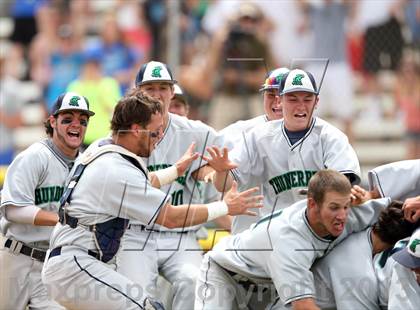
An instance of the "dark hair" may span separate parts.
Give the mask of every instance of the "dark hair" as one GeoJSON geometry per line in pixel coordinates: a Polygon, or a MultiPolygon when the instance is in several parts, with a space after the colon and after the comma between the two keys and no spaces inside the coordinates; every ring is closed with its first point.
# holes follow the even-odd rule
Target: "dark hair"
{"type": "Polygon", "coordinates": [[[419,221],[416,223],[412,223],[408,221],[404,218],[404,213],[402,209],[403,203],[399,201],[392,201],[390,205],[386,209],[382,210],[380,214],[377,222],[373,225],[372,229],[375,234],[384,242],[388,244],[393,245],[398,241],[411,235],[419,226],[419,221]]]}
{"type": "MultiPolygon", "coordinates": [[[[44,126],[46,134],[50,137],[53,137],[53,134],[54,130],[51,125],[50,120],[50,118],[47,118],[44,122],[44,126]]],[[[56,118],[57,118],[57,116],[53,116],[56,118]]]]}
{"type": "Polygon", "coordinates": [[[145,128],[149,123],[152,115],[156,113],[162,113],[162,105],[160,101],[149,96],[137,88],[132,88],[125,96],[120,99],[115,108],[111,122],[111,129],[114,134],[123,134],[124,131],[129,130],[132,124],[139,124],[145,128]]]}
{"type": "Polygon", "coordinates": [[[325,169],[319,171],[314,175],[310,179],[308,187],[308,197],[312,198],[319,205],[323,203],[325,194],[326,192],[330,192],[332,191],[343,194],[349,194],[351,191],[351,185],[348,179],[342,174],[337,171],[329,169],[325,169]]]}

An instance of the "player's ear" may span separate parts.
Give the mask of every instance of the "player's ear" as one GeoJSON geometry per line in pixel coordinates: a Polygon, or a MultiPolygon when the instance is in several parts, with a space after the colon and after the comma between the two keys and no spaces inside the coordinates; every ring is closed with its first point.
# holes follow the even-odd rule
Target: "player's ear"
{"type": "Polygon", "coordinates": [[[51,115],[50,115],[48,119],[49,119],[50,125],[54,130],[57,126],[57,118],[55,116],[51,115]]]}
{"type": "Polygon", "coordinates": [[[317,205],[315,201],[312,197],[308,196],[307,201],[307,208],[310,209],[315,209],[317,205]]]}
{"type": "Polygon", "coordinates": [[[314,109],[315,108],[316,109],[318,107],[319,97],[317,94],[315,101],[314,109]]]}

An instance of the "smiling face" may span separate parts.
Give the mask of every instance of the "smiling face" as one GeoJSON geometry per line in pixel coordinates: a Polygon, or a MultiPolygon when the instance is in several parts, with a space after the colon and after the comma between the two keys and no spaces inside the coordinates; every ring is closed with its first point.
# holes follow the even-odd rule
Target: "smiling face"
{"type": "Polygon", "coordinates": [[[71,157],[75,157],[83,141],[86,131],[89,119],[87,115],[83,113],[75,111],[65,111],[67,112],[60,113],[55,117],[50,115],[50,123],[52,128],[54,129],[52,139],[55,145],[67,156],[71,157]]]}
{"type": "Polygon", "coordinates": [[[264,108],[266,114],[269,120],[277,120],[283,118],[283,114],[282,107],[280,103],[280,99],[278,95],[278,90],[277,88],[275,89],[269,89],[265,90],[263,94],[264,108]]]}
{"type": "Polygon", "coordinates": [[[343,232],[350,209],[350,192],[347,194],[340,193],[333,191],[329,191],[325,193],[322,204],[317,204],[312,198],[308,198],[309,210],[312,214],[308,217],[313,221],[310,221],[311,226],[315,232],[321,237],[324,237],[329,235],[337,237],[343,232]]]}
{"type": "Polygon", "coordinates": [[[293,131],[300,131],[304,130],[309,126],[313,112],[318,102],[318,98],[315,94],[307,92],[298,91],[294,92],[288,93],[280,97],[282,107],[285,126],[288,130],[293,131]]]}

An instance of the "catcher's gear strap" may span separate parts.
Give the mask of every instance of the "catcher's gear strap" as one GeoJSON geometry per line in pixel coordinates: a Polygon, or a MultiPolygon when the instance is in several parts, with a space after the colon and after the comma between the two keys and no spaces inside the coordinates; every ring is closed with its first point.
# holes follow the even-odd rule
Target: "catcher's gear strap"
{"type": "MultiPolygon", "coordinates": [[[[122,157],[130,162],[140,170],[145,176],[147,179],[147,170],[142,163],[141,158],[121,147],[111,144],[105,144],[101,145],[95,146],[85,154],[83,156],[81,160],[82,163],[77,166],[65,191],[60,200],[59,217],[60,224],[68,225],[72,228],[78,227],[78,219],[67,214],[64,207],[71,201],[71,195],[86,167],[97,158],[107,153],[114,152],[119,153],[122,157]]],[[[111,220],[101,223],[94,224],[87,227],[90,231],[94,232],[94,239],[99,252],[99,260],[106,262],[113,258],[119,247],[121,238],[129,223],[128,219],[124,219],[118,217],[111,220]]]]}

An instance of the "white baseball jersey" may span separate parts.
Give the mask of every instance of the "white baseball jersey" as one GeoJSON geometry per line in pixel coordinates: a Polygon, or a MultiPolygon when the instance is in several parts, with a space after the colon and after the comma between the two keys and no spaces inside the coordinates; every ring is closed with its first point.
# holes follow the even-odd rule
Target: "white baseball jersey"
{"type": "Polygon", "coordinates": [[[357,208],[351,208],[343,233],[337,238],[333,240],[326,238],[322,238],[315,234],[309,225],[306,213],[307,200],[300,201],[285,209],[278,210],[274,214],[260,219],[253,227],[239,234],[222,239],[208,255],[221,266],[226,269],[244,276],[257,283],[262,279],[272,279],[283,305],[289,304],[293,301],[308,297],[315,298],[316,293],[313,281],[313,275],[310,269],[315,260],[325,255],[351,233],[363,230],[374,223],[383,209],[390,203],[390,199],[385,199],[372,200],[357,208]]]}
{"type": "MultiPolygon", "coordinates": [[[[158,214],[159,207],[167,203],[168,197],[160,190],[152,187],[149,181],[141,171],[119,153],[112,152],[100,156],[87,166],[73,191],[71,202],[66,208],[66,212],[79,220],[80,225],[73,229],[67,225],[57,224],[51,237],[51,248],[72,245],[97,251],[92,233],[82,225],[91,225],[104,222],[119,217],[136,221],[144,225],[150,224],[158,214]]],[[[78,163],[76,162],[74,170],[78,163]]],[[[144,168],[146,173],[148,169],[144,168]]]]}
{"type": "Polygon", "coordinates": [[[264,114],[248,120],[241,120],[234,123],[230,125],[219,131],[219,134],[223,135],[226,145],[229,149],[233,148],[233,147],[244,139],[244,134],[252,130],[256,126],[262,123],[268,122],[267,116],[264,114]]]}
{"type": "Polygon", "coordinates": [[[270,121],[257,126],[250,132],[246,134],[246,138],[230,152],[229,156],[232,161],[238,164],[238,168],[232,170],[232,175],[239,185],[241,190],[262,184],[264,199],[264,207],[260,209],[260,217],[267,215],[275,210],[287,207],[305,197],[298,193],[302,188],[307,188],[310,178],[318,171],[325,168],[334,169],[342,173],[355,175],[359,180],[360,168],[357,156],[344,133],[320,118],[315,117],[312,122],[308,131],[302,139],[292,145],[285,131],[283,120],[270,121]]]}
{"type": "MultiPolygon", "coordinates": [[[[222,137],[215,132],[215,130],[199,121],[195,121],[173,114],[169,113],[169,120],[163,136],[156,146],[149,157],[144,159],[149,171],[153,171],[166,168],[175,164],[178,159],[183,155],[192,142],[196,143],[196,151],[200,153],[205,153],[205,148],[213,145],[222,146],[222,137]]],[[[178,205],[192,203],[202,203],[202,198],[200,192],[202,185],[194,180],[190,174],[206,164],[204,160],[196,159],[184,176],[180,176],[171,184],[163,186],[159,189],[172,197],[172,205],[178,205]]],[[[156,224],[153,228],[163,231],[169,230],[156,224]]],[[[193,227],[187,227],[182,230],[196,230],[197,226],[193,227]]],[[[170,230],[173,231],[181,231],[182,228],[170,230]]]]}
{"type": "Polygon", "coordinates": [[[411,270],[403,266],[396,262],[394,265],[390,282],[389,292],[388,309],[391,310],[418,310],[420,303],[420,284],[417,282],[415,273],[411,270]]]}
{"type": "MultiPolygon", "coordinates": [[[[239,145],[245,138],[245,134],[250,131],[258,125],[263,123],[268,122],[267,115],[261,115],[254,118],[247,120],[241,120],[234,123],[219,131],[219,134],[222,134],[225,140],[225,144],[229,150],[233,149],[235,145],[239,145]]],[[[255,223],[256,219],[254,216],[241,215],[233,217],[232,222],[231,233],[234,234],[241,232],[249,228],[251,224],[255,223]]],[[[258,209],[254,209],[253,212],[259,213],[261,211],[258,209]]]]}
{"type": "Polygon", "coordinates": [[[371,227],[365,230],[351,235],[334,249],[326,256],[314,264],[312,268],[316,292],[316,302],[322,309],[326,308],[349,309],[379,309],[378,282],[374,270],[372,254],[373,250],[371,235],[371,227]]]}
{"type": "Polygon", "coordinates": [[[368,177],[370,190],[377,188],[382,198],[383,197],[390,197],[395,200],[399,200],[403,201],[408,198],[420,195],[420,159],[408,160],[395,162],[377,167],[368,172],[368,177]]]}
{"type": "MultiPolygon", "coordinates": [[[[1,206],[2,210],[6,205],[25,206],[34,205],[44,210],[54,212],[58,212],[59,201],[63,192],[66,179],[73,164],[74,160],[68,158],[60,152],[50,139],[45,140],[35,143],[19,154],[8,168],[1,197],[1,206]]],[[[2,217],[0,221],[0,226],[2,234],[9,238],[20,241],[30,246],[34,247],[47,249],[50,237],[52,231],[52,227],[13,223],[2,217]]]]}

